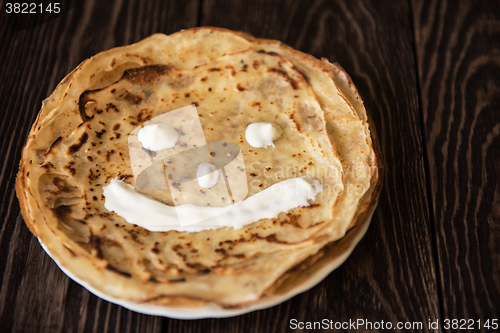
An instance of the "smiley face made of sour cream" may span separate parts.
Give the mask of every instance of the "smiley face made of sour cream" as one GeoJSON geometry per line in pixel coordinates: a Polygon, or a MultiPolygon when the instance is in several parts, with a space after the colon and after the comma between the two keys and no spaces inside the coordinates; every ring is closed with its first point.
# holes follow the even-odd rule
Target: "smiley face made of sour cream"
{"type": "MultiPolygon", "coordinates": [[[[123,217],[127,222],[138,225],[151,231],[167,231],[171,230],[193,232],[228,227],[239,228],[265,218],[276,218],[278,214],[300,206],[310,206],[309,200],[314,200],[317,194],[323,190],[319,181],[300,177],[288,179],[277,183],[247,198],[248,188],[243,155],[239,146],[228,142],[206,142],[195,105],[192,105],[165,113],[146,122],[143,127],[138,127],[129,135],[129,152],[136,185],[143,188],[158,189],[169,189],[174,201],[174,205],[168,205],[138,192],[133,186],[116,179],[110,181],[109,185],[103,187],[103,194],[105,198],[105,208],[123,217]],[[184,202],[187,196],[193,202],[184,202]]],[[[245,132],[245,138],[253,148],[275,148],[274,142],[282,136],[282,130],[277,124],[260,122],[249,124],[245,132]]]]}

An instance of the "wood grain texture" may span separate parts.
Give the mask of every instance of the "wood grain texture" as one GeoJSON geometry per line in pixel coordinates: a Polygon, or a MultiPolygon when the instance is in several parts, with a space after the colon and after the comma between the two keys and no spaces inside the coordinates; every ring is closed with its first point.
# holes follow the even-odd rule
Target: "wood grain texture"
{"type": "Polygon", "coordinates": [[[500,164],[499,160],[500,144],[500,3],[496,1],[437,1],[413,0],[416,45],[430,180],[432,209],[435,221],[438,254],[440,287],[443,317],[486,320],[500,317],[500,164]]]}

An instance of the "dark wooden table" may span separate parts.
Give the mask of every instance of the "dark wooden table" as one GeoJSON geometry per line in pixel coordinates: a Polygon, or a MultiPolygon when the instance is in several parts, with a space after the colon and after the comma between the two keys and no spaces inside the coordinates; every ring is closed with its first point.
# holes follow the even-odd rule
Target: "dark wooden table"
{"type": "Polygon", "coordinates": [[[3,6],[0,15],[0,203],[0,274],[0,332],[277,332],[290,331],[290,320],[319,321],[325,318],[341,322],[363,319],[373,322],[423,322],[423,331],[429,331],[428,322],[439,320],[439,331],[454,331],[445,329],[445,319],[474,319],[474,328],[500,316],[500,1],[464,1],[410,0],[406,1],[280,0],[229,1],[219,0],[153,1],[93,1],[78,1],[73,9],[43,24],[48,16],[36,14],[24,19],[25,26],[11,18],[3,6]],[[139,314],[99,299],[64,275],[42,249],[23,222],[14,189],[14,184],[22,147],[42,101],[63,77],[84,59],[111,47],[133,43],[155,32],[172,33],[181,29],[204,25],[247,31],[257,36],[281,40],[299,50],[340,63],[352,77],[377,128],[386,168],[384,188],[369,231],[346,263],[314,288],[278,306],[233,318],[184,321],[139,314]]]}

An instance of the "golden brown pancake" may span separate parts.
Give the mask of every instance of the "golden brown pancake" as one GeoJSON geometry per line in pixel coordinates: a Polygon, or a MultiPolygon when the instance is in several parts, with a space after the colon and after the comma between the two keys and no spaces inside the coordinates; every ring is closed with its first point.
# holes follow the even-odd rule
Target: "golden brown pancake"
{"type": "MultiPolygon", "coordinates": [[[[327,264],[329,257],[341,254],[346,247],[335,246],[351,228],[367,223],[367,215],[376,203],[380,188],[379,160],[364,107],[351,80],[340,67],[294,50],[276,41],[261,40],[222,29],[206,27],[190,29],[168,36],[156,34],[136,44],[103,52],[85,61],[62,82],[43,105],[24,148],[16,188],[26,223],[61,266],[106,295],[125,300],[171,306],[195,307],[211,302],[227,307],[245,306],[273,293],[286,283],[289,289],[300,283],[299,274],[314,271],[313,263],[327,264]],[[196,105],[206,142],[224,142],[237,145],[243,154],[249,197],[281,181],[298,177],[320,180],[324,188],[307,207],[297,207],[274,218],[255,221],[240,229],[225,227],[197,232],[153,232],[129,223],[122,217],[104,207],[103,188],[113,179],[120,179],[136,188],[139,192],[167,205],[201,202],[216,206],[225,205],[226,198],[207,199],[187,188],[174,195],[186,202],[175,202],[169,188],[146,188],[137,184],[130,159],[129,138],[133,131],[159,116],[192,104],[196,105]],[[253,122],[271,122],[279,125],[284,132],[272,148],[253,148],[245,139],[245,128],[253,122]]],[[[161,174],[153,173],[154,183],[162,182],[161,174]]]]}

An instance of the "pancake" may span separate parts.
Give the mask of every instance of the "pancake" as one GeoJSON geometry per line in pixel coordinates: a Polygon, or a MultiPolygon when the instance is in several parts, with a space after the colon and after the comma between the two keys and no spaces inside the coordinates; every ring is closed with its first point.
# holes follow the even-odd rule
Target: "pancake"
{"type": "MultiPolygon", "coordinates": [[[[62,82],[43,105],[24,148],[16,188],[26,223],[61,266],[106,295],[141,303],[194,307],[211,302],[224,307],[242,307],[256,302],[265,295],[273,295],[285,281],[293,287],[293,277],[311,268],[312,258],[321,258],[351,228],[367,220],[366,213],[372,209],[378,196],[380,180],[378,155],[374,149],[366,112],[353,85],[340,67],[294,50],[276,41],[262,40],[217,28],[196,28],[169,35],[154,35],[136,44],[103,52],[84,62],[62,82]],[[236,145],[241,151],[245,165],[247,198],[288,179],[303,177],[322,182],[322,191],[305,207],[296,207],[273,218],[261,219],[240,228],[224,227],[196,232],[154,232],[129,223],[118,214],[106,209],[103,188],[113,179],[121,179],[146,196],[166,205],[193,203],[200,205],[225,206],[227,198],[202,196],[186,188],[172,194],[172,187],[150,188],[136,181],[129,142],[135,130],[162,116],[189,105],[195,105],[206,141],[210,143],[222,142],[236,145]],[[279,125],[283,132],[272,148],[253,148],[245,139],[245,127],[254,122],[271,122],[279,125]]],[[[157,162],[161,159],[147,152],[144,161],[157,162]]],[[[154,183],[161,183],[162,174],[152,170],[154,183]]],[[[189,157],[195,165],[204,161],[189,157]]]]}

